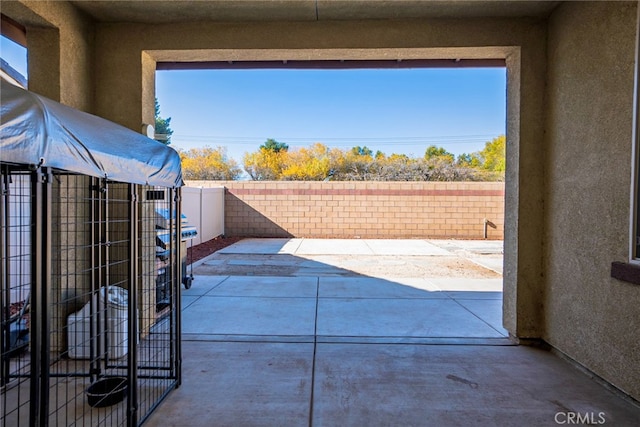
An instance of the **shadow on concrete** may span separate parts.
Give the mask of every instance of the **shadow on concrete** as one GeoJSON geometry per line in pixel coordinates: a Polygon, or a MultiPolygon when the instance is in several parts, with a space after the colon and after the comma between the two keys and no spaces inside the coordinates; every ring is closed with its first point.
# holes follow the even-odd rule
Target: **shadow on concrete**
{"type": "Polygon", "coordinates": [[[616,395],[557,356],[537,348],[511,345],[501,327],[502,281],[498,273],[484,268],[482,278],[464,274],[479,264],[465,257],[472,246],[449,241],[421,247],[416,255],[410,244],[396,241],[359,243],[344,241],[302,241],[298,239],[283,239],[227,249],[199,263],[192,288],[183,292],[183,384],[157,409],[145,425],[154,426],[378,426],[486,426],[557,425],[557,414],[578,413],[602,415],[606,423],[634,427],[640,417],[640,409],[616,395]],[[402,253],[403,256],[381,255],[388,252],[402,253]]]}

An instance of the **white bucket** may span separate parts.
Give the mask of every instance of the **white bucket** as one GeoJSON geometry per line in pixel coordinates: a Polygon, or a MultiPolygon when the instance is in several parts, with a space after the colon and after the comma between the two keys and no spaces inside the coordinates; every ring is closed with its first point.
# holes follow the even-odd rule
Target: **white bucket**
{"type": "Polygon", "coordinates": [[[75,359],[91,359],[91,345],[94,350],[93,358],[102,358],[117,359],[126,355],[128,351],[128,290],[115,286],[102,287],[99,293],[93,297],[93,317],[91,311],[91,302],[87,303],[80,311],[69,315],[67,331],[69,357],[75,359]],[[92,337],[91,328],[92,323],[96,335],[92,337]],[[105,293],[107,302],[105,310],[105,293]],[[98,327],[98,319],[100,319],[100,327],[98,327]]]}

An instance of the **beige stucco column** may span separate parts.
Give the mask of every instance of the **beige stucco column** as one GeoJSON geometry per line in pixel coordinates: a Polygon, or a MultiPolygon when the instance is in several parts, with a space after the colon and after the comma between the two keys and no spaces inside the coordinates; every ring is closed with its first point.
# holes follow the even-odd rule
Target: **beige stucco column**
{"type": "Polygon", "coordinates": [[[27,54],[28,68],[28,88],[32,91],[57,101],[61,100],[61,93],[60,52],[61,54],[59,31],[54,28],[41,28],[35,27],[30,29],[27,34],[28,46],[27,54]]]}
{"type": "Polygon", "coordinates": [[[543,300],[545,283],[542,270],[543,244],[542,240],[544,207],[543,202],[544,168],[544,99],[546,64],[546,50],[544,45],[539,44],[513,50],[507,59],[507,161],[505,195],[505,214],[503,324],[512,336],[522,339],[537,339],[543,336],[544,314],[543,300]]]}
{"type": "Polygon", "coordinates": [[[139,49],[116,46],[112,46],[105,51],[101,51],[95,74],[98,82],[96,89],[96,113],[102,117],[123,125],[139,133],[143,124],[154,124],[155,74],[155,60],[150,56],[139,49]]]}

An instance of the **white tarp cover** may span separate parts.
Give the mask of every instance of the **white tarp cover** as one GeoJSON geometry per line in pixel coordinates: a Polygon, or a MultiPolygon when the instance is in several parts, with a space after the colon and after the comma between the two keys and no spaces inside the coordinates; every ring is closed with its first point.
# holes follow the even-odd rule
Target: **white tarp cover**
{"type": "Polygon", "coordinates": [[[1,80],[0,93],[0,161],[4,163],[36,165],[122,182],[168,187],[178,187],[183,185],[180,159],[178,153],[165,145],[105,119],[79,111],[1,80]]]}

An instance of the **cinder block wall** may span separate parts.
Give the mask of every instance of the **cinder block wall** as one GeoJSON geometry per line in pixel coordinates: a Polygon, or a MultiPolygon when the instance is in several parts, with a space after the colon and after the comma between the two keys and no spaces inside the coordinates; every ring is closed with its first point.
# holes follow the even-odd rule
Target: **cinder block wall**
{"type": "Polygon", "coordinates": [[[225,235],[230,236],[280,237],[340,238],[455,238],[480,239],[484,238],[485,220],[489,221],[486,234],[489,239],[503,239],[504,218],[504,183],[468,182],[312,182],[281,181],[274,182],[238,181],[189,181],[186,185],[198,187],[225,186],[225,235]]]}

